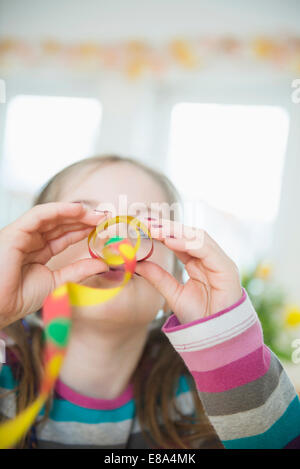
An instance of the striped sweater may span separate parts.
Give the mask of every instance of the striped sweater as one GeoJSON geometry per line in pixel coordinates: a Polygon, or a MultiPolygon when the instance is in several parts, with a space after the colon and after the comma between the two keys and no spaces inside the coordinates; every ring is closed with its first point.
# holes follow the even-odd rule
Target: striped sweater
{"type": "MultiPolygon", "coordinates": [[[[244,289],[242,298],[232,306],[209,317],[181,325],[175,315],[171,315],[162,327],[163,332],[184,361],[194,380],[201,400],[208,416],[225,448],[300,448],[300,402],[295,390],[277,357],[264,345],[261,326],[256,313],[247,294],[244,289]]],[[[108,449],[127,448],[153,448],[143,436],[136,415],[132,384],[116,399],[108,400],[98,399],[82,396],[58,380],[55,387],[54,401],[48,420],[36,429],[37,448],[104,448],[108,449]]],[[[182,376],[179,380],[175,398],[177,407],[186,415],[194,415],[194,404],[187,380],[182,376]]],[[[16,384],[13,377],[11,366],[7,363],[2,368],[0,375],[0,392],[13,388],[16,384]]],[[[15,414],[15,404],[14,393],[0,399],[0,411],[11,419],[15,414]]],[[[199,441],[199,448],[205,447],[203,442],[199,441]]]]}
{"type": "Polygon", "coordinates": [[[244,289],[242,298],[232,307],[205,318],[184,325],[180,324],[173,314],[162,327],[172,344],[185,362],[194,378],[199,395],[211,422],[224,446],[231,449],[270,448],[300,448],[300,401],[292,384],[278,359],[263,342],[262,328],[252,304],[244,289]]]}

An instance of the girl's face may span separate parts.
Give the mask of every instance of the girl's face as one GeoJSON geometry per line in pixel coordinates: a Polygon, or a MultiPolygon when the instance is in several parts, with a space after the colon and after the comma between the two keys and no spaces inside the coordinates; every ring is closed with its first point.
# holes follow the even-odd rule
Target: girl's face
{"type": "MultiPolygon", "coordinates": [[[[103,208],[103,204],[107,204],[107,209],[113,212],[112,217],[126,212],[120,213],[120,195],[127,196],[127,201],[128,215],[136,216],[137,203],[144,205],[149,205],[155,202],[159,204],[167,202],[165,193],[160,185],[154,181],[152,177],[139,168],[125,162],[105,165],[100,169],[90,172],[87,177],[84,173],[81,181],[79,173],[72,182],[67,180],[61,194],[60,201],[82,201],[92,209],[103,208]]],[[[74,307],[74,314],[81,317],[101,320],[110,324],[131,326],[146,325],[154,319],[159,309],[166,306],[164,298],[143,278],[134,274],[129,282],[116,297],[104,304],[82,308],[74,307]]],[[[50,260],[47,266],[53,270],[60,268],[82,258],[90,258],[86,238],[70,247],[50,260]]],[[[172,274],[174,267],[174,254],[160,242],[153,240],[154,246],[153,254],[147,259],[158,264],[172,274]]],[[[88,278],[83,284],[95,288],[112,288],[121,283],[120,279],[109,279],[100,274],[88,278]]],[[[140,211],[138,218],[150,216],[159,219],[159,213],[152,211],[140,211]]]]}

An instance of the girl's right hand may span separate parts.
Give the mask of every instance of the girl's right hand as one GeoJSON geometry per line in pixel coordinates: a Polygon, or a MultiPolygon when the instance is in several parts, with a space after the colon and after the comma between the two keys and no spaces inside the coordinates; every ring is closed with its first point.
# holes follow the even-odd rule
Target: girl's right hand
{"type": "Polygon", "coordinates": [[[15,221],[0,231],[0,329],[31,313],[35,312],[41,308],[44,300],[55,288],[67,282],[81,282],[90,276],[109,270],[106,263],[98,259],[82,259],[55,271],[51,271],[45,264],[54,256],[61,252],[69,246],[87,237],[93,227],[105,219],[106,215],[100,212],[86,209],[81,203],[54,202],[35,206],[15,221]]]}

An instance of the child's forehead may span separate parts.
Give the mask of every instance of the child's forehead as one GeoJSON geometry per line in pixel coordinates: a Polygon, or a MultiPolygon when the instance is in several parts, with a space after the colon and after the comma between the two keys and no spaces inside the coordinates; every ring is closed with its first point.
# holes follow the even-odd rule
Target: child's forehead
{"type": "Polygon", "coordinates": [[[130,192],[140,192],[144,193],[146,190],[152,192],[150,193],[159,192],[164,193],[161,183],[149,173],[142,169],[131,164],[125,163],[118,163],[114,164],[109,164],[102,167],[96,168],[88,173],[86,178],[88,185],[92,184],[99,188],[99,184],[108,190],[109,186],[113,189],[118,188],[123,188],[130,192]]]}
{"type": "Polygon", "coordinates": [[[82,172],[77,174],[73,181],[66,185],[62,195],[61,200],[68,201],[80,201],[94,208],[101,204],[110,203],[118,207],[123,204],[133,207],[133,211],[138,210],[142,212],[155,212],[159,213],[161,204],[168,204],[166,193],[160,183],[149,174],[131,165],[116,165],[105,166],[91,171],[86,175],[82,172]]]}

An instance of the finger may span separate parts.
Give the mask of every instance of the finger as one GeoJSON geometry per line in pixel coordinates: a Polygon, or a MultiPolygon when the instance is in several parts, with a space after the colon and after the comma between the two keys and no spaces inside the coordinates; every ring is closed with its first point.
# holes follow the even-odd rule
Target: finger
{"type": "Polygon", "coordinates": [[[53,272],[54,288],[56,288],[61,285],[67,282],[71,282],[78,283],[83,281],[89,277],[96,274],[108,271],[109,269],[108,265],[101,261],[94,259],[81,259],[81,260],[53,272]]]}
{"type": "MultiPolygon", "coordinates": [[[[29,231],[23,228],[28,226],[29,220],[27,220],[27,225],[18,219],[18,220],[5,229],[3,231],[7,239],[7,243],[17,249],[23,254],[28,254],[32,252],[41,250],[46,246],[47,236],[46,234],[45,236],[46,226],[40,227],[40,231],[36,230],[33,230],[34,222],[31,226],[29,231]]],[[[87,228],[91,230],[91,225],[95,226],[96,225],[107,218],[107,215],[97,212],[94,214],[81,214],[79,219],[75,220],[78,224],[82,224],[83,229],[87,228]]],[[[50,238],[58,236],[60,231],[60,224],[63,223],[56,218],[56,228],[52,230],[52,235],[50,238]]],[[[70,219],[64,219],[63,222],[65,226],[66,221],[72,222],[70,219]]],[[[72,204],[78,206],[82,204],[72,204]]],[[[74,220],[73,218],[72,223],[74,226],[74,220]]],[[[53,226],[53,220],[50,225],[53,226]]]]}
{"type": "MultiPolygon", "coordinates": [[[[186,253],[188,248],[194,248],[196,244],[198,246],[202,243],[203,233],[202,235],[203,230],[201,230],[191,227],[186,226],[179,222],[168,220],[170,219],[160,219],[159,221],[155,221],[147,222],[149,230],[153,239],[164,243],[169,239],[179,239],[183,240],[186,244],[186,253]]],[[[186,259],[190,259],[187,256],[186,259]]]]}
{"type": "MultiPolygon", "coordinates": [[[[165,240],[169,237],[175,237],[175,232],[177,228],[175,229],[176,222],[172,222],[169,220],[164,220],[167,225],[163,225],[158,219],[154,218],[146,217],[148,218],[141,218],[142,221],[147,225],[152,237],[154,241],[159,241],[165,245],[165,240]],[[164,228],[167,226],[167,229],[164,228]]],[[[187,253],[181,252],[171,248],[176,255],[183,264],[187,263],[192,257],[187,253]]],[[[182,227],[182,224],[178,223],[178,226],[182,227]]]]}
{"type": "Polygon", "coordinates": [[[145,221],[148,222],[153,220],[153,222],[148,225],[151,235],[153,239],[162,243],[172,250],[181,262],[185,264],[192,259],[192,256],[186,252],[176,250],[171,246],[167,246],[166,241],[170,238],[175,238],[175,234],[180,237],[180,232],[182,232],[184,227],[181,223],[175,222],[168,220],[163,219],[158,221],[158,220],[150,218],[146,218],[145,221]],[[159,223],[162,221],[164,223],[159,223]]]}
{"type": "Polygon", "coordinates": [[[59,225],[63,220],[65,224],[67,220],[73,223],[76,220],[88,225],[96,225],[105,215],[100,212],[97,212],[93,210],[87,210],[81,203],[57,202],[53,202],[51,203],[43,204],[35,206],[14,222],[14,228],[31,233],[39,230],[43,227],[52,227],[49,229],[53,229],[53,224],[59,225]]]}
{"type": "Polygon", "coordinates": [[[65,250],[66,248],[79,241],[87,237],[90,232],[90,228],[87,228],[81,231],[69,232],[58,238],[50,241],[49,243],[52,255],[53,256],[54,256],[65,250]]]}
{"type": "Polygon", "coordinates": [[[62,235],[61,237],[49,241],[43,248],[38,251],[34,251],[26,256],[26,263],[38,263],[45,264],[54,256],[61,252],[69,246],[78,242],[82,240],[88,236],[91,231],[91,227],[78,231],[70,232],[62,235]]]}
{"type": "Polygon", "coordinates": [[[135,271],[148,281],[148,282],[162,294],[167,301],[171,309],[175,309],[176,302],[182,291],[183,285],[176,280],[172,275],[157,264],[150,261],[142,261],[137,264],[135,271]]]}
{"type": "Polygon", "coordinates": [[[213,272],[223,272],[234,266],[233,262],[215,241],[210,237],[206,231],[197,228],[191,227],[166,219],[163,219],[158,222],[160,223],[148,221],[148,225],[151,235],[154,239],[163,240],[165,245],[171,249],[186,253],[193,257],[200,258],[205,268],[213,272]]]}
{"type": "Polygon", "coordinates": [[[146,218],[142,218],[141,221],[143,221],[150,231],[152,237],[157,240],[162,241],[167,237],[177,237],[177,238],[181,237],[182,231],[184,226],[182,223],[169,220],[170,219],[160,219],[146,218]]]}
{"type": "MultiPolygon", "coordinates": [[[[176,256],[184,265],[188,263],[193,257],[187,253],[183,251],[179,251],[168,246],[165,242],[165,240],[163,240],[160,242],[166,246],[166,248],[167,248],[171,250],[176,256]]],[[[148,259],[151,259],[151,255],[150,258],[148,259]]]]}
{"type": "Polygon", "coordinates": [[[104,213],[104,212],[100,213],[100,211],[96,210],[89,209],[85,206],[86,213],[79,219],[69,218],[65,218],[58,223],[57,220],[49,222],[44,223],[39,230],[40,233],[47,233],[56,229],[60,227],[62,223],[65,225],[71,225],[77,222],[85,226],[93,226],[97,225],[103,221],[110,216],[108,212],[104,213]]]}
{"type": "Polygon", "coordinates": [[[180,222],[174,221],[167,219],[153,220],[151,219],[146,222],[150,231],[151,235],[154,239],[162,241],[168,238],[175,239],[180,239],[184,240],[188,242],[201,241],[203,234],[203,230],[192,227],[185,225],[180,222]]]}
{"type": "Polygon", "coordinates": [[[43,234],[44,240],[49,241],[58,238],[65,234],[69,232],[79,231],[86,230],[92,230],[92,228],[85,225],[81,223],[77,223],[77,224],[62,225],[58,227],[43,234]]]}
{"type": "Polygon", "coordinates": [[[211,272],[225,272],[234,267],[234,263],[213,239],[205,232],[203,234],[203,240],[186,241],[185,239],[177,239],[169,238],[165,240],[165,245],[171,249],[172,249],[186,253],[193,257],[201,260],[204,267],[211,272]]]}

